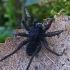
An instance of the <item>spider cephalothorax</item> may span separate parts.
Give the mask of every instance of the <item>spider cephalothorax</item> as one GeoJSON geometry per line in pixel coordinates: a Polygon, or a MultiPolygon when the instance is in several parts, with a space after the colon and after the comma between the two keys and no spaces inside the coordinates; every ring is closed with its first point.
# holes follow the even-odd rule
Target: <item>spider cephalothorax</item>
{"type": "Polygon", "coordinates": [[[49,50],[51,53],[54,53],[55,55],[57,55],[57,56],[62,56],[65,50],[65,48],[61,54],[59,54],[52,50],[51,50],[51,48],[48,46],[48,44],[46,40],[45,37],[52,37],[52,36],[58,35],[63,32],[63,30],[60,30],[60,31],[54,31],[54,32],[46,32],[46,30],[48,30],[49,29],[53,21],[56,19],[52,18],[49,20],[48,24],[45,25],[45,27],[43,28],[42,24],[38,23],[37,19],[34,19],[33,24],[32,24],[30,16],[27,9],[25,8],[26,18],[25,18],[25,21],[24,20],[22,22],[25,28],[28,31],[28,34],[24,32],[23,33],[16,33],[14,34],[15,36],[23,36],[23,37],[27,37],[27,39],[21,42],[18,46],[13,52],[4,57],[0,60],[1,61],[12,55],[13,54],[16,52],[24,45],[27,44],[27,47],[26,47],[26,53],[30,56],[31,56],[31,58],[27,67],[26,70],[28,70],[32,61],[34,56],[39,53],[38,52],[40,51],[41,48],[41,42],[43,42],[44,45],[47,50],[49,50]],[[29,24],[29,26],[27,26],[26,22],[28,21],[29,24]],[[27,43],[28,43],[28,44],[27,43]]]}

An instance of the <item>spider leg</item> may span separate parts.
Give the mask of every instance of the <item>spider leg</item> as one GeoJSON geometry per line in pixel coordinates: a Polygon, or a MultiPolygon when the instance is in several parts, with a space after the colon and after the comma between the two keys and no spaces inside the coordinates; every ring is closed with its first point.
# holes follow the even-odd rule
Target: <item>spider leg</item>
{"type": "Polygon", "coordinates": [[[31,19],[30,15],[27,8],[24,9],[26,16],[26,17],[31,19]]]}
{"type": "Polygon", "coordinates": [[[32,24],[31,17],[27,8],[25,8],[25,10],[26,18],[24,19],[28,20],[29,25],[31,28],[32,24]]]}
{"type": "Polygon", "coordinates": [[[23,20],[21,21],[27,31],[29,31],[30,30],[25,21],[23,20]]]}
{"type": "Polygon", "coordinates": [[[15,50],[11,53],[5,56],[1,59],[0,60],[0,61],[4,60],[18,51],[21,47],[29,42],[28,38],[27,40],[21,42],[15,50]]]}
{"type": "Polygon", "coordinates": [[[50,27],[52,23],[55,19],[56,18],[51,18],[48,23],[48,24],[45,25],[44,31],[48,30],[50,27]]]}
{"type": "Polygon", "coordinates": [[[23,20],[22,22],[26,30],[29,31],[31,29],[28,27],[36,26],[36,23],[38,23],[38,21],[39,20],[35,19],[33,21],[34,24],[32,24],[31,18],[29,13],[26,7],[25,10],[24,9],[26,16],[25,17],[25,21],[23,20]]]}
{"type": "Polygon", "coordinates": [[[65,51],[65,48],[61,54],[59,54],[52,50],[51,49],[48,45],[47,41],[44,39],[43,43],[44,43],[45,48],[52,53],[58,56],[62,56],[65,51]]]}
{"type": "Polygon", "coordinates": [[[32,25],[31,18],[29,13],[26,7],[24,10],[26,16],[25,17],[25,21],[23,20],[22,22],[26,30],[29,31],[31,29],[29,27],[33,26],[32,25]]]}
{"type": "Polygon", "coordinates": [[[38,22],[38,20],[36,19],[34,19],[33,22],[34,23],[33,26],[37,26],[36,25],[38,22]]]}
{"type": "Polygon", "coordinates": [[[45,35],[45,37],[51,37],[57,35],[58,35],[64,31],[62,30],[58,30],[60,31],[49,32],[48,31],[45,35]]]}
{"type": "Polygon", "coordinates": [[[29,35],[24,32],[22,33],[13,33],[14,36],[19,36],[28,37],[29,35]]]}
{"type": "Polygon", "coordinates": [[[32,61],[34,57],[38,52],[41,47],[41,43],[40,42],[37,48],[34,53],[33,53],[28,65],[26,69],[27,70],[28,70],[32,61]]]}

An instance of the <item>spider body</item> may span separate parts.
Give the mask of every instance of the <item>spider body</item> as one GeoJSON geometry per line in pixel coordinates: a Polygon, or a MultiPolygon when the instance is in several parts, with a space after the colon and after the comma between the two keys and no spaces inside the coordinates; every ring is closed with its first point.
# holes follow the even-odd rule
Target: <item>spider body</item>
{"type": "Polygon", "coordinates": [[[27,39],[23,41],[17,46],[17,48],[12,52],[1,59],[0,59],[0,61],[2,61],[9,57],[10,56],[17,52],[23,45],[27,44],[27,47],[26,47],[26,52],[28,55],[31,56],[31,58],[27,67],[26,70],[28,70],[33,59],[35,55],[38,54],[39,51],[40,51],[41,48],[41,42],[44,44],[45,48],[52,53],[58,56],[62,56],[65,50],[65,48],[61,54],[59,54],[56,52],[52,50],[51,49],[48,44],[46,40],[45,37],[52,37],[52,36],[58,35],[63,32],[63,30],[55,31],[54,32],[46,32],[50,27],[53,21],[56,19],[52,18],[49,20],[48,24],[46,24],[46,26],[43,28],[42,24],[38,24],[38,21],[35,18],[33,22],[34,24],[33,25],[31,21],[30,15],[29,15],[28,10],[25,8],[26,18],[25,21],[24,20],[22,22],[25,28],[28,31],[28,34],[24,32],[23,33],[15,33],[14,35],[16,36],[23,36],[23,37],[27,37],[27,39]],[[27,26],[25,21],[28,21],[29,22],[29,25],[30,27],[27,26]],[[28,44],[27,43],[28,43],[28,44]]]}
{"type": "MultiPolygon", "coordinates": [[[[29,32],[29,36],[30,42],[27,47],[26,50],[26,51],[29,56],[33,56],[32,55],[37,48],[38,44],[38,43],[42,41],[44,37],[44,31],[42,25],[43,24],[38,24],[35,26],[33,26],[29,32]]],[[[40,49],[39,50],[40,52],[40,49]]]]}

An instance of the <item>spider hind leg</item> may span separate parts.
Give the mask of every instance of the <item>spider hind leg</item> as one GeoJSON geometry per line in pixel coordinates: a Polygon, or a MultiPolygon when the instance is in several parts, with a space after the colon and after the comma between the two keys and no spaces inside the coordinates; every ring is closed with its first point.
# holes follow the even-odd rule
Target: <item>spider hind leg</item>
{"type": "Polygon", "coordinates": [[[51,37],[57,35],[58,37],[60,33],[61,34],[64,30],[58,30],[60,31],[48,32],[45,34],[45,37],[51,37]]]}
{"type": "Polygon", "coordinates": [[[65,48],[61,54],[59,54],[52,50],[51,49],[48,45],[47,41],[44,39],[43,43],[44,43],[45,48],[52,53],[58,56],[62,56],[64,54],[65,50],[65,48]]]}
{"type": "Polygon", "coordinates": [[[33,53],[30,60],[26,69],[27,70],[28,70],[32,61],[34,57],[39,51],[41,48],[41,43],[39,43],[37,47],[33,53]]]}
{"type": "Polygon", "coordinates": [[[15,50],[9,54],[5,56],[1,59],[0,60],[1,61],[5,60],[7,58],[17,52],[21,47],[29,42],[29,39],[25,39],[27,40],[21,42],[15,50]]]}
{"type": "Polygon", "coordinates": [[[51,18],[48,23],[48,24],[45,25],[44,31],[48,30],[50,27],[52,23],[55,19],[56,18],[51,18]]]}

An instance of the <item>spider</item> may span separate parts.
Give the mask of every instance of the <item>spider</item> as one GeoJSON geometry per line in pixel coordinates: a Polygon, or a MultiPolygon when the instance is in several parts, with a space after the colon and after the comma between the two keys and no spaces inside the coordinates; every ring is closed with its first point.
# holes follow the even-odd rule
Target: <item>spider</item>
{"type": "Polygon", "coordinates": [[[38,23],[38,20],[36,19],[33,20],[33,23],[32,23],[30,15],[26,7],[25,9],[25,13],[26,15],[25,20],[22,21],[23,24],[25,28],[28,32],[29,33],[22,32],[24,33],[14,33],[15,36],[20,36],[27,37],[27,39],[21,42],[14,51],[9,54],[5,56],[1,59],[0,60],[1,61],[5,60],[7,58],[17,52],[23,45],[27,44],[26,51],[27,55],[31,56],[31,58],[26,69],[27,70],[28,70],[33,59],[36,54],[38,54],[41,48],[41,41],[43,43],[45,48],[52,53],[58,56],[62,56],[65,50],[65,48],[61,54],[59,54],[56,52],[52,50],[51,49],[48,45],[47,41],[46,41],[45,37],[51,37],[57,35],[58,35],[64,31],[62,30],[51,32],[46,32],[50,27],[52,23],[55,19],[56,18],[52,18],[48,21],[48,25],[47,23],[43,28],[42,24],[38,23]],[[25,23],[28,22],[29,24],[29,26],[25,23]]]}

